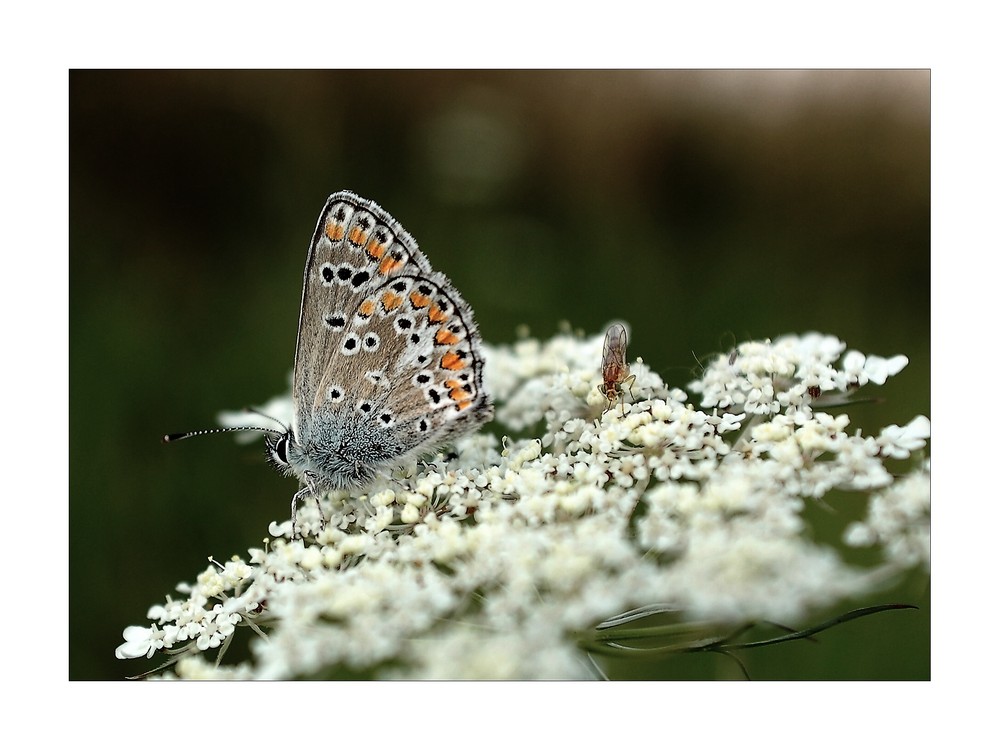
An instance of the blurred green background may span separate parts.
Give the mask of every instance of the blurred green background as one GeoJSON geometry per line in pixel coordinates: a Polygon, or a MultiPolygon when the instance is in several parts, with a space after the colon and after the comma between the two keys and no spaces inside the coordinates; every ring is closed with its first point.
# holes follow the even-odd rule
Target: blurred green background
{"type": "MultiPolygon", "coordinates": [[[[114,659],[124,626],[145,623],[145,611],[205,567],[208,555],[223,559],[260,544],[270,520],[284,518],[295,484],[265,467],[259,442],[248,448],[218,436],[163,447],[162,433],[214,426],[217,412],[260,403],[286,388],[292,363],[303,263],[318,214],[328,194],[345,187],[378,201],[412,233],[437,269],[447,274],[473,306],[485,340],[510,343],[521,324],[545,339],[565,320],[595,335],[614,317],[632,323],[629,356],[643,358],[672,385],[685,386],[698,362],[743,340],[811,330],[833,333],[864,353],[908,355],[911,364],[878,393],[885,401],[851,409],[852,424],[870,432],[930,412],[930,74],[926,71],[71,71],[70,76],[70,679],[117,679],[144,671],[151,663],[114,659]]],[[[903,601],[921,605],[920,612],[890,612],[824,633],[819,643],[799,643],[747,653],[746,662],[757,679],[928,679],[930,670],[928,578],[918,574],[860,603],[903,601]]],[[[723,657],[700,654],[610,670],[618,677],[703,679],[739,675],[723,657]]],[[[831,541],[864,506],[850,497],[839,515],[820,511],[809,518],[831,541]]]]}

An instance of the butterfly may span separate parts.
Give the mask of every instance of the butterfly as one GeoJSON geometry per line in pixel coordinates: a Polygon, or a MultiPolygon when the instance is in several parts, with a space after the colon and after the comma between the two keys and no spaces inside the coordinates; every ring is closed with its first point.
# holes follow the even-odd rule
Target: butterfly
{"type": "Polygon", "coordinates": [[[445,275],[435,272],[413,238],[384,208],[347,190],[331,194],[321,213],[310,244],[305,266],[292,380],[293,424],[280,430],[260,427],[232,428],[168,435],[163,439],[170,441],[208,432],[255,429],[267,432],[266,455],[281,473],[299,478],[300,487],[291,500],[293,536],[298,536],[296,515],[300,502],[332,490],[364,488],[383,472],[438,449],[493,418],[493,404],[483,384],[483,345],[470,307],[445,275]]]}

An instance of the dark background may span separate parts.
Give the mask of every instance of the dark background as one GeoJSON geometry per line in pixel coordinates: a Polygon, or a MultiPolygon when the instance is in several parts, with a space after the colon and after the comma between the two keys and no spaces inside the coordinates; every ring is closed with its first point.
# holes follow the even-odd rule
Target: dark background
{"type": "MultiPolygon", "coordinates": [[[[545,339],[565,320],[595,335],[614,317],[631,322],[630,358],[641,357],[673,385],[686,386],[698,361],[743,340],[813,330],[835,334],[864,353],[908,355],[911,365],[876,393],[886,400],[851,410],[852,425],[871,433],[930,411],[930,73],[924,71],[427,71],[234,72],[71,71],[70,76],[70,679],[116,679],[143,671],[152,664],[113,658],[124,626],[145,623],[145,610],[203,569],[210,554],[222,560],[260,544],[270,520],[283,518],[295,484],[266,468],[259,449],[214,436],[163,447],[162,433],[213,426],[217,412],[261,403],[286,388],[293,355],[302,269],[317,216],[328,194],[347,187],[380,203],[413,234],[436,268],[448,275],[473,307],[487,342],[511,342],[522,323],[545,339]]],[[[811,642],[748,653],[751,674],[758,679],[928,679],[930,598],[926,576],[915,575],[860,604],[894,601],[920,603],[920,612],[893,612],[840,627],[811,642]]],[[[723,657],[700,655],[647,663],[641,671],[612,670],[618,677],[709,678],[736,674],[723,657]]],[[[864,502],[844,496],[839,513],[809,512],[818,536],[835,541],[848,516],[858,517],[864,502]]],[[[850,553],[850,561],[871,562],[864,553],[850,553]]]]}

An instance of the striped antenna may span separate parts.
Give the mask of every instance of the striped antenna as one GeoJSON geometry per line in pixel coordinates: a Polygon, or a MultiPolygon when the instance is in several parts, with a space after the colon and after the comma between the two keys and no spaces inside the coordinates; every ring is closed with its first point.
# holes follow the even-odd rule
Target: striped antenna
{"type": "Polygon", "coordinates": [[[254,414],[274,422],[281,426],[283,432],[288,432],[290,427],[276,418],[268,414],[266,414],[252,407],[245,407],[244,410],[247,413],[254,414]]]}
{"type": "Polygon", "coordinates": [[[164,443],[174,442],[191,437],[212,434],[225,433],[237,431],[254,431],[265,432],[278,435],[284,435],[285,431],[271,428],[255,426],[243,426],[239,427],[218,428],[170,434],[164,435],[162,439],[164,443]]]}

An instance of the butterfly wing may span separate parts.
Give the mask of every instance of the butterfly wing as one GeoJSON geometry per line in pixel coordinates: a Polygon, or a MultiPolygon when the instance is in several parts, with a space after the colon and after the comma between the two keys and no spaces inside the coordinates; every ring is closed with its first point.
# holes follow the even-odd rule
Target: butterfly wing
{"type": "Polygon", "coordinates": [[[482,383],[483,362],[479,336],[471,310],[444,275],[434,272],[410,235],[382,208],[347,191],[331,195],[320,217],[306,263],[293,380],[296,436],[304,452],[310,455],[310,471],[331,486],[358,484],[375,469],[436,447],[461,432],[490,418],[492,410],[482,383]]]}
{"type": "Polygon", "coordinates": [[[348,191],[343,191],[330,196],[320,216],[310,247],[305,268],[293,376],[293,400],[300,410],[306,405],[306,399],[315,397],[325,365],[331,361],[360,297],[372,285],[373,280],[403,269],[427,272],[431,269],[407,232],[379,206],[348,191]]]}

